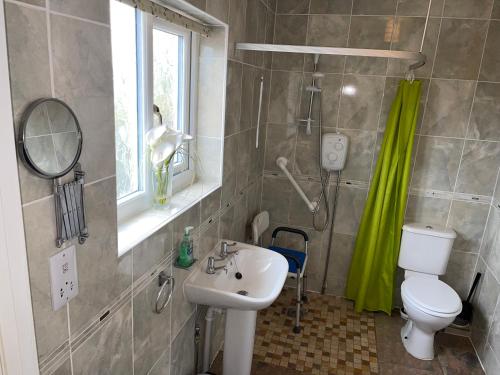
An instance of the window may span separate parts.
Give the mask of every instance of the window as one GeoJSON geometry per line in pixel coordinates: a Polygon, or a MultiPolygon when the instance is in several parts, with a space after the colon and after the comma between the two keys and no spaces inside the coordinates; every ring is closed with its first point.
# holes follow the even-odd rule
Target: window
{"type": "MultiPolygon", "coordinates": [[[[143,143],[144,135],[153,125],[153,108],[158,111],[164,124],[188,134],[193,134],[193,127],[190,114],[192,85],[191,75],[197,56],[191,47],[196,44],[197,34],[135,9],[116,0],[111,0],[111,38],[112,42],[115,109],[116,160],[117,166],[116,175],[119,218],[126,218],[151,207],[152,201],[150,163],[146,160],[147,150],[143,143]]],[[[183,152],[175,155],[173,187],[174,192],[182,189],[187,186],[193,174],[193,166],[190,162],[188,144],[183,152]]]]}

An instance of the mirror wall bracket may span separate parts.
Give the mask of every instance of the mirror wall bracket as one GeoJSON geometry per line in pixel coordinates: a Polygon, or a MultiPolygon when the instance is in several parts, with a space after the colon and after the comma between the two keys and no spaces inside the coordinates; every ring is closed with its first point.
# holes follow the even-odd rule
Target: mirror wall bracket
{"type": "Polygon", "coordinates": [[[65,242],[74,238],[78,238],[78,243],[83,244],[89,236],[88,229],[86,223],[84,200],[84,178],[85,174],[81,169],[81,165],[77,163],[74,169],[74,180],[70,182],[62,184],[60,179],[54,179],[54,197],[56,221],[57,233],[56,246],[61,247],[65,242]]]}

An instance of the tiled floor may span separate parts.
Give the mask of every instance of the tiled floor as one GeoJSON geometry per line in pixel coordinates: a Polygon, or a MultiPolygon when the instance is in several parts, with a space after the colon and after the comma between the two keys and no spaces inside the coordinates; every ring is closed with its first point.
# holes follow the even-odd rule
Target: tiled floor
{"type": "Polygon", "coordinates": [[[375,328],[374,314],[370,313],[357,314],[354,310],[351,303],[347,303],[343,298],[327,296],[314,293],[309,293],[309,301],[306,306],[308,310],[302,320],[302,331],[298,334],[293,334],[294,318],[287,316],[287,309],[293,305],[295,294],[293,289],[284,290],[276,302],[269,308],[260,312],[258,316],[254,352],[254,356],[257,361],[296,370],[315,375],[326,375],[333,373],[340,375],[357,373],[372,374],[378,374],[378,369],[376,351],[375,328]]]}
{"type": "MultiPolygon", "coordinates": [[[[303,319],[304,328],[300,335],[292,334],[293,320],[286,315],[285,311],[293,297],[292,292],[285,290],[279,298],[269,309],[259,312],[257,326],[252,374],[264,375],[268,374],[277,375],[321,374],[336,375],[348,374],[417,375],[474,375],[483,373],[472,346],[468,338],[441,333],[436,336],[436,358],[432,361],[422,361],[414,358],[406,352],[400,340],[400,330],[404,322],[396,311],[391,317],[381,313],[368,313],[358,314],[353,311],[352,303],[340,298],[309,293],[308,312],[303,319]]],[[[221,374],[222,355],[219,355],[214,364],[212,371],[217,374],[221,374]]]]}

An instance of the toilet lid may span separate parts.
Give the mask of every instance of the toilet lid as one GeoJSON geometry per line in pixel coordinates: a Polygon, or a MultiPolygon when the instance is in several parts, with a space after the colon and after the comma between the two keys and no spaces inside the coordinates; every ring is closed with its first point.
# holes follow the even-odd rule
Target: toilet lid
{"type": "Polygon", "coordinates": [[[401,291],[403,295],[414,303],[430,311],[443,314],[453,314],[461,311],[462,304],[459,296],[452,288],[445,283],[437,279],[431,279],[415,277],[411,277],[402,282],[401,291]]]}

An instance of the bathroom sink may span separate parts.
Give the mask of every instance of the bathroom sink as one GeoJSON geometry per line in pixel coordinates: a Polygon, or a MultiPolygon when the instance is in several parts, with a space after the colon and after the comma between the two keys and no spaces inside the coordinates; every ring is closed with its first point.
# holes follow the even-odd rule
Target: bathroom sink
{"type": "MultiPolygon", "coordinates": [[[[237,243],[229,250],[238,252],[228,256],[225,260],[218,261],[216,266],[227,265],[225,269],[217,270],[215,274],[207,274],[206,269],[206,261],[194,272],[188,278],[184,283],[184,292],[188,300],[194,303],[238,310],[259,310],[268,307],[279,295],[283,287],[288,271],[288,263],[282,255],[267,249],[242,243],[237,243]]],[[[217,258],[218,254],[211,254],[217,258]]]]}

